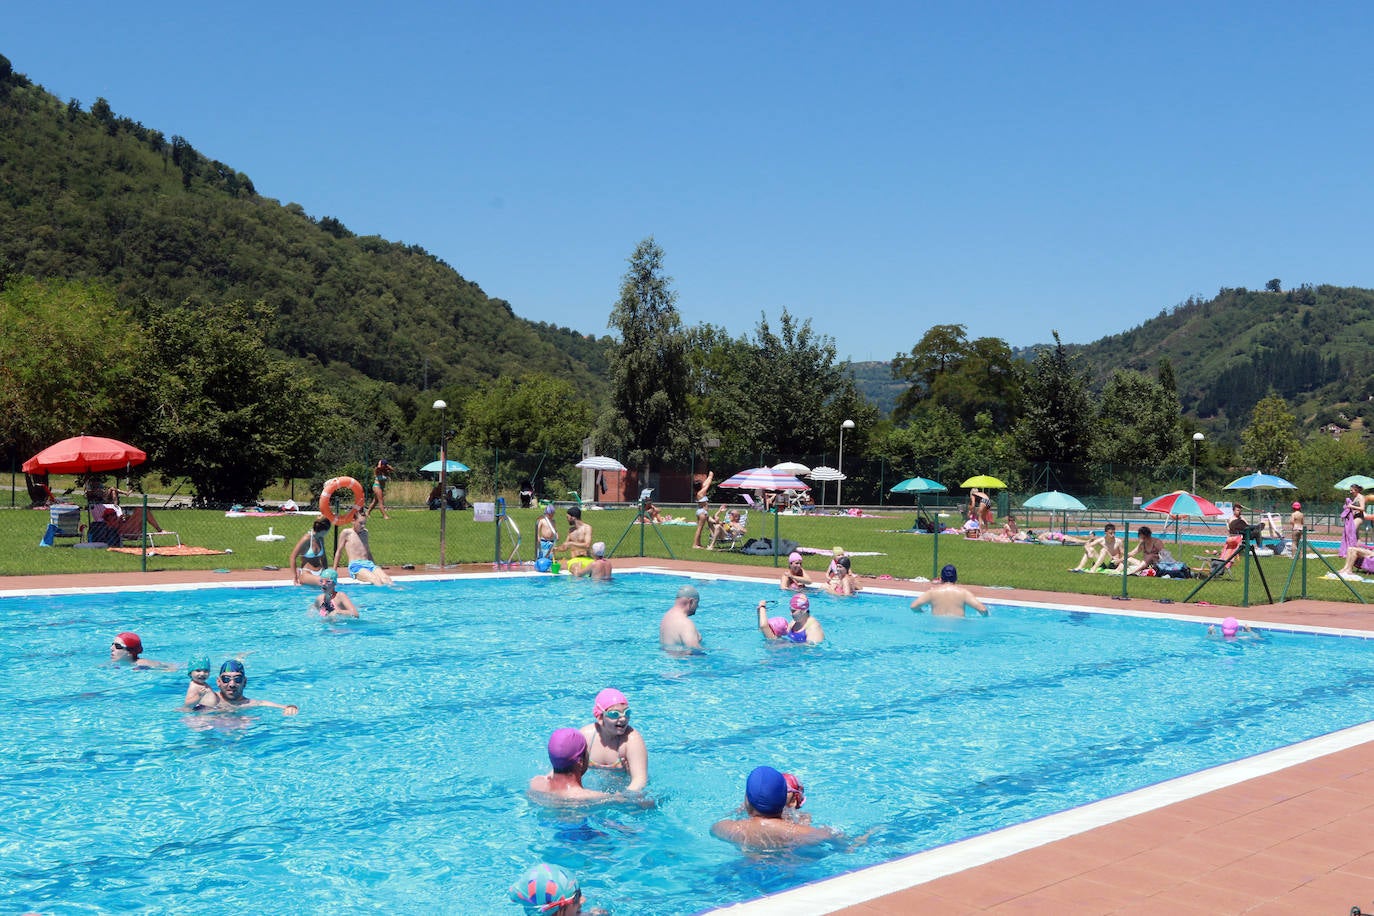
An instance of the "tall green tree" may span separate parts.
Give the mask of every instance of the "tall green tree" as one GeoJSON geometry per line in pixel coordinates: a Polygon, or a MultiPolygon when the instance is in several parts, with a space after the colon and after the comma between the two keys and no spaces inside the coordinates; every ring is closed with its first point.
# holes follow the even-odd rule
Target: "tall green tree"
{"type": "Polygon", "coordinates": [[[14,277],[0,291],[0,440],[12,443],[24,459],[55,441],[83,433],[128,438],[128,425],[136,399],[131,389],[139,370],[135,361],[143,339],[133,318],[116,305],[113,294],[100,284],[14,277]]]}
{"type": "Polygon", "coordinates": [[[189,477],[200,500],[211,505],[253,501],[272,478],[317,470],[327,431],[338,426],[337,403],[314,383],[265,346],[265,318],[243,302],[210,305],[192,302],[152,314],[148,320],[149,342],[140,394],[143,405],[142,436],[151,459],[164,475],[189,477]]]}
{"type": "Polygon", "coordinates": [[[629,260],[629,267],[622,280],[620,296],[608,323],[619,332],[619,339],[608,355],[612,384],[610,411],[603,419],[601,438],[608,438],[625,449],[630,463],[647,468],[651,459],[681,456],[689,446],[687,423],[687,367],[684,336],[675,304],[677,294],[669,288],[672,280],[663,273],[664,252],[651,237],[639,242],[629,260]]]}
{"type": "Polygon", "coordinates": [[[908,355],[896,357],[893,362],[893,377],[910,382],[910,387],[899,396],[893,415],[899,420],[909,419],[920,404],[936,404],[952,411],[969,427],[978,414],[987,412],[996,428],[1007,429],[1019,414],[1023,372],[1004,340],[986,337],[968,341],[963,325],[938,325],[929,329],[908,355]]]}
{"type": "Polygon", "coordinates": [[[1053,331],[1054,346],[1040,348],[1025,381],[1023,413],[1014,430],[1015,442],[1023,458],[1030,462],[1052,462],[1081,465],[1089,458],[1093,439],[1093,425],[1096,412],[1093,408],[1088,375],[1079,358],[1068,353],[1061,341],[1058,332],[1053,331]]]}
{"type": "Polygon", "coordinates": [[[1165,463],[1180,445],[1180,411],[1177,399],[1159,383],[1133,370],[1117,370],[1101,393],[1096,437],[1090,452],[1094,460],[1121,466],[1156,467],[1165,463]]]}
{"type": "Polygon", "coordinates": [[[1245,465],[1261,472],[1276,473],[1285,468],[1290,458],[1297,450],[1299,443],[1296,431],[1296,417],[1289,411],[1286,399],[1271,393],[1256,404],[1252,414],[1250,424],[1242,431],[1240,456],[1245,465]]]}
{"type": "Polygon", "coordinates": [[[517,379],[508,377],[497,380],[468,395],[462,406],[464,421],[461,440],[475,445],[551,455],[560,460],[579,455],[580,444],[586,436],[592,420],[592,406],[569,382],[538,373],[528,373],[517,379]]]}

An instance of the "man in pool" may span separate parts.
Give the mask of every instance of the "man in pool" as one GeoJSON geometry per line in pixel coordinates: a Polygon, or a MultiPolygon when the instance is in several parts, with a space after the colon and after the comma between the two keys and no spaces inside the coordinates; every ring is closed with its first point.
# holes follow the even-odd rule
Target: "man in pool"
{"type": "Polygon", "coordinates": [[[333,569],[323,570],[319,575],[321,594],[314,599],[313,607],[321,617],[330,620],[344,618],[356,618],[360,616],[357,607],[346,594],[337,591],[337,572],[333,569]]]}
{"type": "Polygon", "coordinates": [[[217,681],[220,692],[220,702],[217,708],[227,707],[239,710],[261,707],[281,709],[286,716],[295,716],[298,712],[298,706],[290,704],[286,705],[264,700],[247,698],[243,693],[247,682],[246,671],[241,661],[230,660],[223,663],[220,669],[217,681]]]}
{"type": "Polygon", "coordinates": [[[967,589],[957,584],[957,568],[951,564],[945,566],[941,571],[941,582],[923,594],[917,595],[911,606],[912,611],[923,612],[929,609],[934,616],[964,617],[966,610],[975,611],[983,616],[988,616],[988,609],[977,597],[967,589]]]}
{"type": "Polygon", "coordinates": [[[810,614],[810,604],[806,595],[798,594],[792,596],[789,605],[792,617],[790,623],[784,618],[767,618],[767,601],[760,601],[757,610],[759,631],[768,639],[778,639],[796,643],[819,644],[824,640],[824,632],[820,622],[810,614]]]}
{"type": "Polygon", "coordinates": [[[612,579],[612,565],[610,560],[605,557],[606,547],[604,542],[598,541],[592,545],[593,562],[586,567],[584,574],[595,580],[605,581],[612,579]]]}
{"type": "Polygon", "coordinates": [[[641,791],[647,783],[648,778],[646,745],[640,733],[629,724],[630,711],[628,701],[622,692],[614,688],[605,688],[596,695],[593,707],[594,722],[582,727],[581,733],[588,746],[588,763],[591,768],[621,770],[630,775],[626,791],[641,791]]]}
{"type": "Polygon", "coordinates": [[[115,637],[111,645],[110,654],[111,661],[118,663],[126,663],[135,668],[165,670],[179,670],[179,665],[142,658],[143,646],[141,639],[136,633],[127,631],[119,634],[115,637]]]}
{"type": "Polygon", "coordinates": [[[789,787],[784,774],[771,767],[759,766],[750,773],[746,783],[745,802],[746,817],[739,819],[723,819],[712,826],[711,832],[716,837],[749,849],[777,849],[822,843],[840,837],[839,831],[823,827],[813,827],[801,821],[783,817],[789,798],[789,787]]]}
{"type": "Polygon", "coordinates": [[[347,555],[350,575],[360,582],[388,586],[393,584],[391,577],[376,564],[371,553],[366,524],[366,510],[359,510],[356,514],[351,527],[342,530],[332,567],[337,568],[343,556],[347,555]]]}
{"type": "Polygon", "coordinates": [[[571,506],[567,511],[567,519],[569,526],[569,530],[562,544],[554,549],[554,553],[566,552],[568,560],[577,557],[588,557],[592,542],[593,530],[591,526],[583,522],[581,518],[581,509],[577,506],[571,506]]]}
{"type": "Polygon", "coordinates": [[[577,802],[599,802],[613,799],[611,794],[586,788],[582,784],[582,778],[588,767],[588,744],[581,731],[573,728],[561,728],[554,731],[548,741],[547,750],[552,770],[549,774],[532,777],[527,790],[532,795],[577,802]]]}
{"type": "Polygon", "coordinates": [[[674,604],[664,615],[660,623],[660,643],[662,648],[673,651],[688,651],[699,650],[703,647],[700,634],[691,618],[697,611],[699,604],[699,592],[693,585],[683,585],[678,591],[674,604]]]}

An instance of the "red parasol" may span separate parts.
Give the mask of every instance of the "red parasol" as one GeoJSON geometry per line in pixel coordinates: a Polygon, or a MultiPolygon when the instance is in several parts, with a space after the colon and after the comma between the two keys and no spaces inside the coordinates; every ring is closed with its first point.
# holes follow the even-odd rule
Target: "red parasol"
{"type": "Polygon", "coordinates": [[[48,473],[69,474],[82,474],[121,470],[144,462],[147,457],[143,450],[117,440],[101,437],[83,435],[63,440],[43,450],[22,465],[23,473],[34,474],[48,473]]]}

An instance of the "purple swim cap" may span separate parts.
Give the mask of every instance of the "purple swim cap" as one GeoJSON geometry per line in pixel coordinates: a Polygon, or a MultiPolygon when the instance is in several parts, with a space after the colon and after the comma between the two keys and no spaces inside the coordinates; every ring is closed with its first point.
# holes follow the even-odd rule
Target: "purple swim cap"
{"type": "Polygon", "coordinates": [[[1221,627],[1223,635],[1228,637],[1233,636],[1238,632],[1239,626],[1237,619],[1233,617],[1227,617],[1222,622],[1221,627]]]}
{"type": "Polygon", "coordinates": [[[760,766],[751,771],[746,784],[746,798],[750,806],[759,813],[768,816],[779,816],[786,804],[788,788],[783,774],[772,767],[760,766]]]}
{"type": "Polygon", "coordinates": [[[548,742],[548,755],[554,772],[567,772],[573,769],[574,764],[581,759],[587,750],[586,741],[579,730],[572,728],[560,728],[553,732],[548,742]]]}
{"type": "Polygon", "coordinates": [[[803,594],[794,594],[790,601],[790,608],[794,611],[809,611],[809,599],[803,594]]]}
{"type": "Polygon", "coordinates": [[[770,617],[767,621],[769,627],[775,636],[780,637],[784,635],[788,630],[790,626],[789,621],[782,617],[770,617]]]}
{"type": "Polygon", "coordinates": [[[622,692],[614,688],[607,688],[600,691],[595,698],[593,710],[594,716],[602,714],[608,708],[618,705],[628,705],[628,700],[622,692]]]}

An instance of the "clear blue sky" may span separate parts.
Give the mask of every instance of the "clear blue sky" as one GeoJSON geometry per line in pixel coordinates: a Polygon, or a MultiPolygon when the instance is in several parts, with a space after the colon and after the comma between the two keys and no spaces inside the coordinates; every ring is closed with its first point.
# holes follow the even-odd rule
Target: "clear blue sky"
{"type": "Polygon", "coordinates": [[[524,316],[603,334],[630,252],[650,234],[663,246],[685,324],[714,323],[740,335],[786,308],[836,340],[841,358],[884,359],[908,350],[933,323],[956,323],[1020,346],[1049,340],[1052,329],[1073,343],[1128,329],[1196,293],[1209,298],[1221,287],[1311,283],[1374,286],[1370,225],[1374,220],[1374,70],[1368,57],[1374,6],[1363,2],[1308,3],[734,3],[200,2],[54,2],[6,8],[0,48],[18,70],[63,99],[107,99],[117,114],[189,140],[197,149],[250,175],[260,194],[340,219],[354,231],[421,245],[524,316]]]}

